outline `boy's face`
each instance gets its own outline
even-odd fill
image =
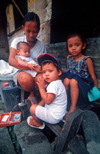
[[[61,70],[58,71],[54,64],[52,63],[48,63],[43,66],[42,67],[43,77],[45,81],[49,83],[53,81],[58,80],[60,75],[62,74]]]
[[[84,50],[86,46],[85,42],[84,45],[80,37],[76,36],[73,37],[68,39],[67,42],[68,49],[69,53],[73,56],[77,56],[77,55],[81,54],[83,48]]]
[[[28,57],[30,57],[30,50],[29,46],[24,44],[23,46],[22,44],[19,50],[17,50],[17,54],[21,56]]]

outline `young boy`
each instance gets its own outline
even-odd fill
[[[59,77],[62,73],[58,62],[55,57],[47,53],[46,53],[44,54],[43,54],[38,57],[38,62],[40,66],[41,64],[42,75],[43,77],[39,79],[37,79],[36,83],[37,83],[41,97],[42,99],[38,105],[33,102],[31,102],[30,112],[32,116],[28,117],[27,122],[29,126],[36,128],[43,129],[45,125],[44,124],[41,120],[46,122],[48,123],[55,124],[60,122],[60,120],[62,120],[66,112],[67,104],[67,96],[65,88],[62,82]],[[30,103],[30,100],[26,102]],[[46,91],[45,89],[46,87]]]

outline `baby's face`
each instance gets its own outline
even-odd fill
[[[18,50],[18,55],[26,57],[30,57],[30,50],[29,46],[25,45],[22,46],[22,44],[19,51]]]

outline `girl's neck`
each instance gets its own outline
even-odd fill
[[[72,56],[72,59],[76,61],[79,60],[80,60],[80,57],[81,59],[83,55],[81,54],[78,56]]]

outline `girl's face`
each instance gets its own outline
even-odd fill
[[[81,38],[79,36],[75,36],[73,37],[68,39],[67,42],[68,49],[69,53],[73,56],[78,56],[82,54],[81,51],[82,53],[82,49],[85,49],[86,45],[86,44],[82,42]]]
[[[59,72],[53,63],[48,63],[43,66],[42,67],[43,77],[45,81],[49,83],[53,81],[58,80],[60,75],[62,74],[60,69]]]
[[[20,49],[18,51],[17,49],[17,54],[21,56],[28,57],[30,57],[30,50],[29,46],[25,45],[21,45]]]
[[[24,26],[23,24],[22,27],[25,33],[26,37],[28,43],[31,44],[35,42],[33,41],[35,41],[39,31],[38,26],[36,21],[27,21]]]

